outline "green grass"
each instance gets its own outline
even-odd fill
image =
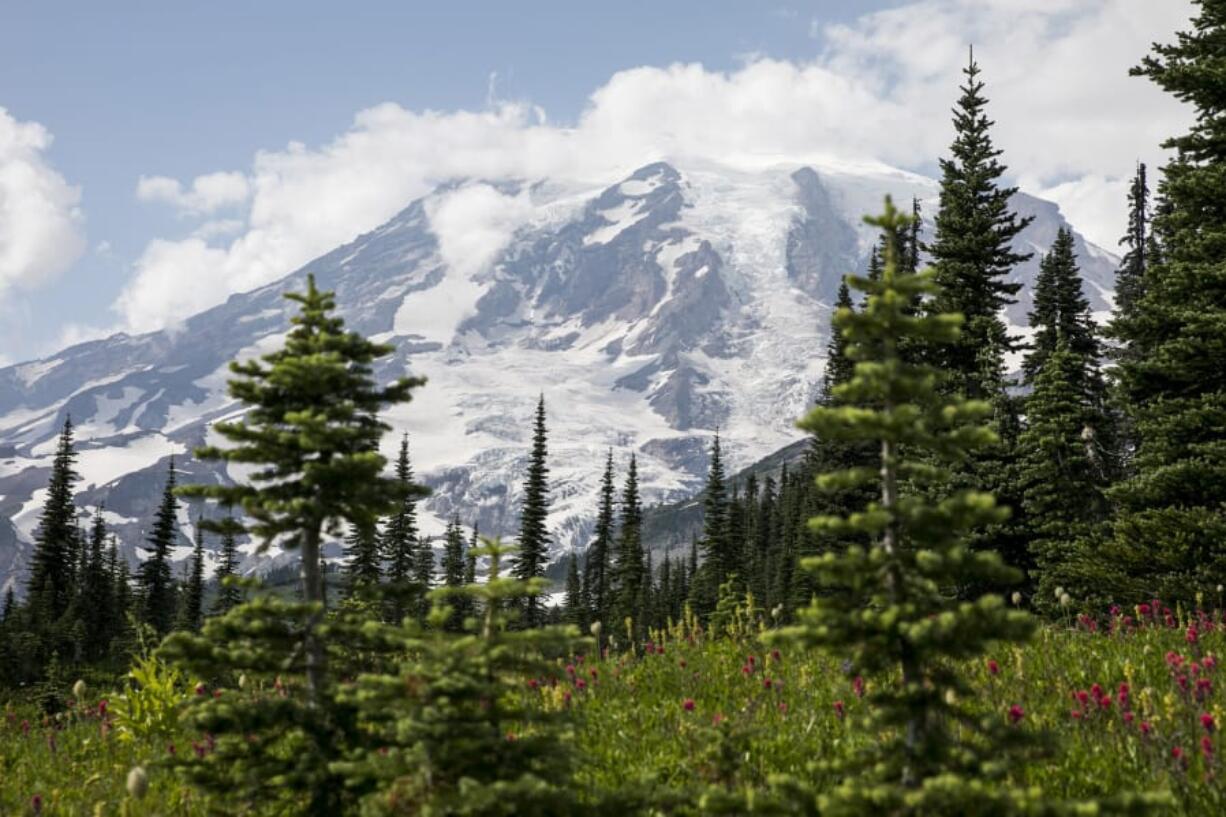
[[[826,785],[821,762],[875,738],[858,727],[857,717],[870,703],[872,690],[889,678],[864,679],[864,698],[837,656],[780,649],[777,655],[756,636],[710,640],[679,627],[658,637],[646,654],[622,654],[560,662],[554,679],[523,679],[520,694],[544,707],[570,709],[576,717],[577,783],[588,797],[627,786],[649,792],[712,784],[737,791],[765,786],[772,775],[784,773]],[[1090,632],[1072,624],[1045,627],[1026,648],[1004,650],[987,660],[963,667],[979,710],[1004,714],[1020,706],[1019,729],[1046,729],[1056,738],[1052,754],[1010,774],[1059,798],[1088,798],[1128,791],[1171,791],[1178,815],[1226,814],[1226,748],[1217,727],[1226,723],[1225,671],[1215,661],[1226,652],[1226,632],[1203,624],[1192,644],[1183,624]],[[177,752],[203,750],[203,738],[180,730],[168,736],[137,738],[97,712],[98,696],[86,695],[86,702],[55,719],[36,718],[30,708],[9,708],[0,727],[0,814],[33,814],[32,798],[40,795],[45,815],[204,815],[207,804],[161,765],[173,743]],[[128,771],[138,764],[149,770],[150,791],[136,802],[124,792]],[[1098,684],[1110,705],[1095,702],[1089,692]],[[1129,685],[1121,703],[1120,684]]]

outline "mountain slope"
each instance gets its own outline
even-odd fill
[[[82,508],[104,504],[130,559],[135,560],[170,455],[188,480],[233,480],[242,474],[191,460],[191,448],[211,439],[209,423],[242,410],[224,394],[228,361],[274,349],[286,331],[291,310],[280,294],[314,272],[322,287],[333,289],[349,326],[396,346],[377,374],[385,379],[412,372],[430,379],[411,404],[394,410],[387,419],[399,431],[409,431],[415,469],[435,491],[426,505],[425,529],[436,534],[452,513],[490,533],[513,533],[534,400],[543,392],[549,411],[554,554],[585,543],[604,452],[612,447],[622,462],[636,450],[646,502],[682,500],[702,485],[711,433],[719,427],[732,468],[743,467],[798,438],[792,423],[812,400],[820,377],[831,301],[843,272],[863,268],[874,237],[859,218],[889,193],[901,201],[917,195],[934,209],[935,182],[883,166],[805,167],[782,165],[750,172],[719,166],[654,163],[605,188],[561,180],[499,183],[457,181],[413,203],[389,222],[261,290],[240,294],[170,330],[80,344],[47,359],[0,369],[0,586],[15,579],[32,542],[57,430],[69,414],[79,428]],[[1014,205],[1037,220],[1018,238],[1021,249],[1045,249],[1063,221],[1054,205],[1019,194]],[[1094,309],[1108,309],[1114,261],[1079,238],[1077,246]],[[248,545],[247,570],[279,562],[276,552],[256,559]],[[1023,325],[1029,293],[1007,313],[1012,324]],[[1037,270],[1037,257],[1016,271],[1028,288]],[[184,509],[180,526],[191,535],[194,510]],[[385,453],[392,454],[399,435],[388,435]],[[3,518],[12,519],[15,536],[6,536]],[[188,554],[186,535],[177,558]]]

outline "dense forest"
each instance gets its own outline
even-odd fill
[[[83,523],[74,500],[76,447],[71,419],[60,434],[23,594],[7,593],[0,616],[0,701],[7,701],[0,764],[0,800],[7,813],[534,814],[984,814],[1209,813],[1224,806],[1217,728],[1224,706],[1213,672],[1226,618],[1226,204],[1226,2],[1201,0],[1195,25],[1133,69],[1195,110],[1194,125],[1166,142],[1172,156],[1155,179],[1140,163],[1132,180],[1111,322],[1096,324],[1083,288],[1072,233],[1063,229],[1043,252],[1026,342],[1010,335],[1000,312],[1017,298],[1015,238],[1028,222],[1014,212],[979,65],[966,65],[928,235],[919,202],[892,203],[868,221],[881,234],[867,269],[847,274],[837,296],[820,394],[799,426],[811,435],[804,456],[774,472],[733,481],[714,435],[698,533],[689,547],[659,555],[648,548],[634,452],[607,452],[589,547],[565,559],[560,603],[549,604],[549,395],[538,402],[515,546],[484,537],[459,513],[438,543],[421,533],[409,438],[391,463],[379,454],[384,412],[430,384],[411,376],[380,386],[372,369],[391,349],[344,327],[333,296],[309,280],[282,348],[233,366],[229,390],[248,410],[213,427],[225,444],[196,450],[197,459],[246,465],[251,478],[240,484],[181,484],[172,460],[138,569],[129,569],[101,511]],[[298,552],[296,582],[237,575],[246,541]],[[178,520],[185,502],[202,513],[187,570],[174,570]],[[43,769],[56,752],[105,778],[95,794],[73,794],[71,774]],[[323,562],[323,544],[341,540],[347,557],[339,573]],[[220,568],[206,577],[204,535],[219,543]],[[1094,757],[1118,751],[1111,771]]]

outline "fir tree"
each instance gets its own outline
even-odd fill
[[[578,802],[571,776],[575,765],[568,709],[547,708],[520,693],[523,678],[545,677],[557,670],[549,656],[566,655],[587,645],[572,627],[512,628],[504,611],[523,607],[523,600],[539,597],[546,589],[543,578],[522,581],[504,576],[501,566],[509,551],[488,539],[479,553],[489,559],[489,581],[436,591],[430,631],[411,626],[396,633],[404,659],[398,673],[364,676],[349,695],[349,701],[358,708],[359,728],[373,737],[369,749],[337,766],[350,790],[367,793],[363,814],[511,815],[518,814],[545,817],[584,813],[595,804]],[[469,598],[484,611],[475,628],[462,634],[449,633],[443,625],[452,607],[446,602],[458,595]]]
[[[137,571],[142,600],[142,620],[151,626],[157,634],[164,635],[172,629],[175,619],[177,605],[175,581],[172,570],[171,553],[178,539],[177,518],[178,504],[175,493],[176,473],[173,456],[171,459],[161,501],[155,515],[151,531],[146,541],[148,554]]]
[[[1088,431],[1098,415],[1078,386],[1085,363],[1061,336],[1054,351],[1046,357],[1035,378],[1034,391],[1027,403],[1027,428],[1021,433],[1019,449],[1022,453],[1022,500],[1034,538],[1031,544],[1038,572],[1037,601],[1049,609],[1057,604],[1056,588],[1063,587],[1084,600],[1093,595],[1097,584],[1097,559],[1089,541],[1096,525],[1106,518],[1107,509],[1104,491],[1108,482]]]
[[[637,606],[640,599],[645,567],[641,536],[642,512],[639,496],[636,454],[632,453],[622,497],[619,530],[617,542],[617,557],[614,567],[613,594],[613,621],[608,623],[620,625],[625,618],[634,618],[638,612]]]
[[[1120,602],[1153,596],[1192,603],[1198,593],[1211,594],[1226,578],[1226,375],[1226,266],[1221,262],[1226,241],[1226,212],[1221,205],[1226,176],[1226,104],[1220,79],[1226,67],[1226,1],[1202,0],[1191,30],[1180,33],[1173,45],[1159,45],[1134,71],[1194,108],[1189,129],[1164,143],[1175,155],[1167,165],[1151,227],[1161,242],[1161,258],[1151,258],[1143,273],[1141,291],[1129,314],[1116,314],[1114,333],[1130,351],[1119,363],[1118,374],[1136,444],[1132,475],[1110,492],[1120,509],[1114,521],[1109,564],[1119,568],[1126,580],[1119,588]]]
[[[959,340],[957,315],[907,316],[904,308],[914,294],[934,293],[930,275],[900,272],[895,248],[907,222],[887,198],[885,215],[870,222],[886,232],[887,248],[881,281],[853,278],[852,285],[870,295],[863,311],[838,315],[857,365],[854,378],[837,391],[851,405],[813,408],[801,425],[814,433],[879,444],[879,469],[861,468],[821,475],[821,487],[876,481],[881,495],[863,511],[845,516],[818,516],[809,523],[818,528],[869,537],[872,543],[806,560],[803,566],[839,592],[819,596],[801,614],[801,624],[783,636],[821,646],[850,661],[853,673],[898,673],[899,682],[884,681],[871,695],[865,727],[876,738],[834,770],[840,782],[817,797],[822,815],[892,814],[903,815],[1038,813],[1032,791],[1011,788],[991,771],[1030,742],[1028,731],[1006,725],[1003,712],[986,718],[967,707],[974,691],[952,662],[976,658],[993,642],[1019,642],[1028,637],[1034,624],[1024,613],[1009,610],[998,596],[986,596],[965,604],[943,592],[953,582],[998,583],[1017,576],[992,553],[969,553],[964,540],[968,529],[1003,517],[990,495],[966,489],[938,499],[926,493],[947,483],[936,464],[992,442],[992,431],[978,423],[990,409],[987,404],[940,396],[932,367],[904,361],[898,352],[902,338],[922,339],[929,348]]]
[[[522,581],[543,577],[549,550],[550,538],[546,525],[549,501],[548,494],[547,437],[545,404],[543,394],[537,406],[528,471],[524,484],[517,560],[513,570],[514,576]],[[530,596],[524,601],[523,624],[529,627],[539,626],[543,620],[539,599]]]
[[[442,562],[442,587],[459,588],[465,585],[465,544],[461,525],[458,516],[453,518],[446,529]],[[462,595],[456,594],[450,597],[450,603],[453,608],[453,613],[447,620],[447,626],[454,631],[460,631],[463,626],[464,618],[467,612],[462,603],[465,599]]]
[[[692,600],[695,612],[704,617],[714,611],[720,586],[725,582],[735,566],[735,553],[729,540],[727,487],[722,457],[720,440],[718,432],[713,439],[708,475],[704,492],[704,529],[701,543],[703,560],[693,590]]]
[[[180,613],[177,629],[193,632],[199,631],[204,619],[204,591],[205,587],[204,550],[204,531],[198,521],[196,528],[196,541],[194,546],[187,579],[183,585],[180,597]]]
[[[102,510],[100,506],[94,517],[88,541],[87,556],[80,583],[76,602],[84,613],[82,620],[85,626],[84,654],[87,661],[95,662],[107,657],[110,641],[120,628],[116,617],[113,588],[110,581],[105,550],[108,535]]]
[[[322,535],[337,532],[342,521],[368,529],[406,497],[404,483],[382,476],[386,461],[378,452],[379,441],[388,428],[377,416],[382,407],[408,401],[422,379],[402,378],[383,388],[374,381],[371,363],[393,351],[391,346],[376,344],[348,330],[336,315],[334,295],[318,290],[313,275],[308,275],[306,293],[288,293],[286,297],[301,306],[283,347],[259,359],[233,363],[229,394],[250,407],[241,419],[216,423],[213,429],[233,444],[230,448],[204,447],[195,452],[200,460],[257,464],[249,484],[188,486],[183,492],[239,507],[265,546],[275,542],[300,552],[302,593],[307,609],[315,609],[302,623],[301,638],[311,699],[319,700],[327,683],[325,650],[316,633],[325,593],[320,567]]]
[[[572,553],[569,558],[565,587],[565,594],[563,611],[565,622],[581,628],[586,624],[587,613],[581,579],[576,555]]]
[[[346,542],[348,561],[345,568],[346,574],[346,592],[351,597],[360,596],[379,586],[382,576],[381,553],[378,531],[371,527],[363,527],[351,526]]]
[[[73,486],[80,478],[75,469],[76,455],[71,418],[66,418],[58,440],[46,497],[36,533],[28,588],[29,604],[38,626],[52,624],[68,609],[74,590],[72,579],[78,558],[76,515]]]
[[[614,478],[613,455],[611,449],[607,455],[606,464],[600,489],[598,509],[593,542],[588,548],[584,568],[583,585],[591,620],[604,622],[608,619],[612,599],[611,586],[614,543]]]
[[[1009,205],[1016,188],[1001,187],[998,182],[1007,169],[997,160],[1001,152],[994,146],[990,133],[993,122],[987,118],[978,67],[972,56],[954,113],[956,135],[950,150],[952,156],[941,160],[940,202],[936,216],[933,242],[924,248],[932,258],[939,291],[931,300],[932,313],[962,313],[965,325],[958,342],[932,350],[949,378],[948,390],[975,399],[994,400],[1002,388],[1002,355],[1014,348],[998,312],[1012,302],[1021,285],[1006,281],[1014,266],[1030,258],[1011,249],[1012,240],[1030,223],[1031,218],[1018,218]]]
[[[213,615],[224,615],[243,601],[243,589],[236,583],[240,561],[240,557],[237,546],[237,533],[240,528],[231,515],[221,524],[221,546],[220,559],[215,576],[217,587],[217,595],[213,608]]]
[[[833,321],[828,343],[819,401],[822,405],[830,403],[836,387],[850,379],[853,369],[853,363],[848,357],[846,351],[846,342],[841,333],[834,328]],[[840,310],[851,311],[854,307],[847,282],[844,278],[839,287],[833,315],[837,315]]]
[[[1120,243],[1127,248],[1116,274],[1115,297],[1115,313],[1126,320],[1134,315],[1136,307],[1144,295],[1146,270],[1149,262],[1152,238],[1149,231],[1149,207],[1150,193],[1147,177],[1147,169],[1145,163],[1138,163],[1134,177],[1129,187],[1128,200],[1128,221],[1127,230]]]
[[[385,525],[381,542],[387,578],[391,585],[389,619],[393,623],[399,622],[402,617],[410,612],[424,618],[426,607],[424,594],[429,588],[427,583],[419,587],[409,587],[421,584],[424,558],[417,528],[416,506],[419,498],[427,493],[425,488],[414,483],[409,453],[408,434],[402,438],[395,467],[395,475],[404,495]],[[433,574],[433,554],[426,548],[429,559],[429,575]]]

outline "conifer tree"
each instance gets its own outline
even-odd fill
[[[85,626],[84,656],[88,661],[95,662],[107,657],[110,640],[119,629],[114,606],[114,595],[108,571],[105,547],[108,534],[101,506],[94,516],[88,543],[86,564],[82,572],[76,603],[83,612],[82,620]]]
[[[995,554],[969,552],[964,539],[968,529],[1003,518],[991,495],[965,489],[939,499],[924,494],[945,484],[939,465],[992,442],[992,432],[980,423],[990,406],[939,394],[933,368],[901,359],[899,348],[902,338],[922,339],[928,347],[958,342],[959,315],[908,316],[904,309],[913,295],[935,293],[929,273],[911,274],[899,269],[896,247],[907,222],[887,198],[884,216],[870,221],[887,235],[886,257],[880,282],[855,277],[851,285],[868,293],[868,302],[860,312],[842,311],[837,318],[856,364],[855,376],[836,393],[850,405],[815,407],[800,425],[817,434],[879,444],[879,466],[824,474],[817,481],[822,488],[877,481],[881,496],[860,513],[816,517],[809,523],[818,529],[869,536],[872,544],[805,560],[804,566],[837,592],[817,596],[786,637],[821,646],[848,660],[856,673],[898,672],[899,683],[884,682],[871,696],[867,727],[876,739],[837,769],[841,782],[817,798],[822,815],[1005,814],[1024,811],[1029,794],[996,782],[991,769],[1027,742],[1027,731],[1007,726],[1003,712],[983,720],[966,707],[972,690],[950,662],[979,656],[992,641],[1024,641],[1034,626],[1025,614],[1009,610],[997,595],[960,603],[945,592],[947,586],[968,581],[996,583],[1017,577]]]
[[[71,418],[66,418],[58,440],[46,497],[36,533],[28,588],[29,606],[35,618],[36,626],[50,626],[68,609],[73,593],[72,579],[78,556],[76,517],[73,485],[80,478],[74,467],[77,457],[75,450]]]
[[[605,622],[608,618],[612,600],[611,585],[614,550],[614,477],[613,454],[611,448],[607,455],[605,468],[601,484],[598,509],[593,540],[587,551],[584,568],[583,587],[590,609],[588,614],[591,620]]]
[[[457,515],[449,522],[444,538],[444,549],[442,561],[442,586],[455,589],[465,585],[465,546],[462,528]],[[454,631],[461,631],[466,611],[463,606],[464,596],[456,594],[450,597],[450,603],[453,608],[453,614],[447,619],[447,626]]]
[[[1169,602],[1183,599],[1191,604],[1199,592],[1209,594],[1226,579],[1226,369],[1222,364],[1226,334],[1226,267],[1222,262],[1226,238],[1226,212],[1221,205],[1226,172],[1226,104],[1220,79],[1226,67],[1226,1],[1200,0],[1191,30],[1180,33],[1173,44],[1157,46],[1132,73],[1147,78],[1194,109],[1189,129],[1164,143],[1175,154],[1166,166],[1160,191],[1163,200],[1153,216],[1152,229],[1161,240],[1161,258],[1151,259],[1143,274],[1141,291],[1129,314],[1117,314],[1113,332],[1131,352],[1119,362],[1118,375],[1137,446],[1131,476],[1113,489],[1110,497],[1119,504],[1108,559],[1127,579],[1119,589],[1119,602],[1157,596]]]
[[[307,609],[315,610],[303,621],[300,633],[311,700],[319,701],[327,684],[326,653],[315,631],[325,599],[320,563],[323,534],[336,533],[342,521],[368,529],[406,497],[403,482],[382,476],[386,461],[378,452],[379,440],[389,427],[377,418],[383,407],[407,401],[422,379],[402,377],[384,388],[373,379],[372,363],[393,350],[345,329],[343,320],[335,316],[334,294],[318,290],[313,274],[307,276],[305,293],[287,293],[286,297],[300,306],[283,347],[259,359],[232,363],[228,393],[250,407],[241,419],[214,424],[214,430],[233,444],[230,448],[203,447],[195,455],[205,461],[242,462],[259,466],[246,485],[189,485],[183,492],[241,508],[252,532],[267,546],[274,542],[300,552],[302,593]]]
[[[1145,291],[1146,270],[1160,254],[1150,231],[1150,194],[1145,163],[1139,163],[1128,193],[1128,228],[1120,243],[1127,247],[1116,273],[1115,300],[1112,320],[1104,333],[1116,342],[1109,351],[1110,357],[1117,361],[1144,359],[1145,353],[1141,346],[1143,338],[1127,328],[1137,317],[1137,306]],[[1127,408],[1128,397],[1117,378],[1111,384],[1111,411],[1118,437],[1119,468],[1122,474],[1130,474],[1132,459],[1138,444]]]
[[[704,492],[704,529],[701,544],[703,560],[693,590],[692,600],[695,612],[704,618],[714,611],[720,586],[728,579],[728,575],[735,567],[735,553],[729,541],[727,488],[721,449],[720,438],[717,432],[713,439],[708,476]]]
[[[346,575],[346,591],[348,596],[357,597],[379,586],[382,578],[381,551],[378,531],[372,527],[362,527],[352,526],[346,539],[346,549],[348,561],[345,567]]]
[[[412,577],[417,601],[415,616],[419,622],[424,623],[429,611],[430,603],[428,597],[429,591],[435,586],[436,560],[432,540],[428,537],[419,536],[415,549],[414,564]]]
[[[994,400],[1002,389],[1002,356],[1014,348],[998,312],[1012,302],[1021,285],[1006,281],[1013,267],[1031,256],[1012,251],[1011,241],[1030,223],[1031,218],[1020,218],[1010,209],[1010,200],[1017,188],[1000,187],[999,181],[1006,170],[989,133],[993,123],[985,114],[986,100],[973,54],[965,71],[966,81],[954,111],[955,138],[948,157],[941,160],[940,202],[936,216],[933,242],[924,248],[931,257],[939,290],[930,303],[933,314],[956,313],[964,315],[963,332],[956,343],[931,350],[939,357],[934,360],[947,372],[949,393],[961,393],[972,399]]]
[[[161,501],[155,515],[151,531],[146,541],[148,554],[138,569],[138,579],[142,600],[142,620],[153,628],[158,635],[165,635],[173,628],[177,607],[175,582],[172,570],[172,551],[178,538],[177,517],[178,504],[175,493],[176,473],[173,456],[171,458]]]
[[[846,351],[846,341],[834,326],[832,321],[825,362],[819,401],[824,404],[829,403],[836,387],[850,379],[854,364],[848,357]],[[854,308],[847,282],[845,278],[840,284],[834,310],[831,315],[837,315],[842,309],[850,310]]]
[[[568,559],[568,566],[565,587],[565,596],[563,604],[563,612],[566,623],[571,624],[582,629],[586,622],[587,614],[582,584],[576,555],[572,552]]]
[[[177,629],[193,632],[199,631],[204,619],[204,592],[205,584],[204,551],[204,531],[199,521],[196,526],[196,538],[187,578],[183,585],[180,595],[180,613]]]
[[[547,437],[545,404],[543,394],[537,406],[533,434],[533,442],[527,473],[524,484],[517,558],[512,574],[523,582],[543,576],[549,551],[550,538],[546,526],[549,499],[548,494]],[[539,626],[543,621],[539,599],[530,596],[524,601],[523,624],[529,627]]]
[[[640,599],[645,567],[641,535],[642,513],[639,496],[636,454],[632,453],[622,497],[613,586],[614,601],[612,605],[613,619],[609,624],[620,626],[624,618],[636,616],[638,603]]]
[[[521,815],[558,816],[584,813],[592,804],[580,805],[571,777],[575,765],[569,709],[549,708],[521,694],[524,678],[551,677],[557,666],[545,656],[568,655],[587,646],[573,627],[512,628],[505,610],[523,607],[523,600],[539,597],[546,590],[544,579],[519,580],[505,576],[502,567],[509,550],[487,539],[479,553],[490,561],[488,582],[435,590],[430,630],[411,626],[396,633],[404,663],[396,673],[364,676],[347,698],[358,710],[360,730],[373,736],[369,749],[337,766],[352,791],[367,792],[362,814]],[[484,611],[474,630],[459,634],[450,633],[443,626],[452,609],[446,602],[458,595],[472,599]]]
[[[402,617],[410,612],[424,617],[426,610],[424,596],[429,584],[418,587],[409,586],[421,584],[425,558],[429,557],[429,575],[433,574],[433,555],[429,550],[423,555],[417,525],[416,506],[420,497],[426,494],[426,489],[414,483],[409,453],[408,434],[402,437],[395,468],[395,477],[405,495],[385,524],[382,539],[382,556],[386,563],[387,580],[391,585],[389,619],[392,623],[398,623]]]
[[[1019,449],[1022,453],[1022,499],[1033,538],[1031,546],[1038,572],[1037,600],[1042,607],[1054,608],[1057,602],[1056,588],[1063,587],[1083,601],[1095,595],[1101,573],[1091,541],[1095,526],[1106,518],[1106,474],[1088,431],[1098,414],[1077,385],[1083,373],[1084,361],[1061,336],[1054,351],[1045,359],[1035,378],[1033,393],[1027,403],[1027,428],[1021,433]]]
[[[240,557],[237,546],[237,534],[239,527],[231,515],[221,522],[221,546],[220,559],[215,576],[218,590],[213,609],[213,615],[223,615],[244,601],[242,588],[230,580],[237,579],[240,562]]]

